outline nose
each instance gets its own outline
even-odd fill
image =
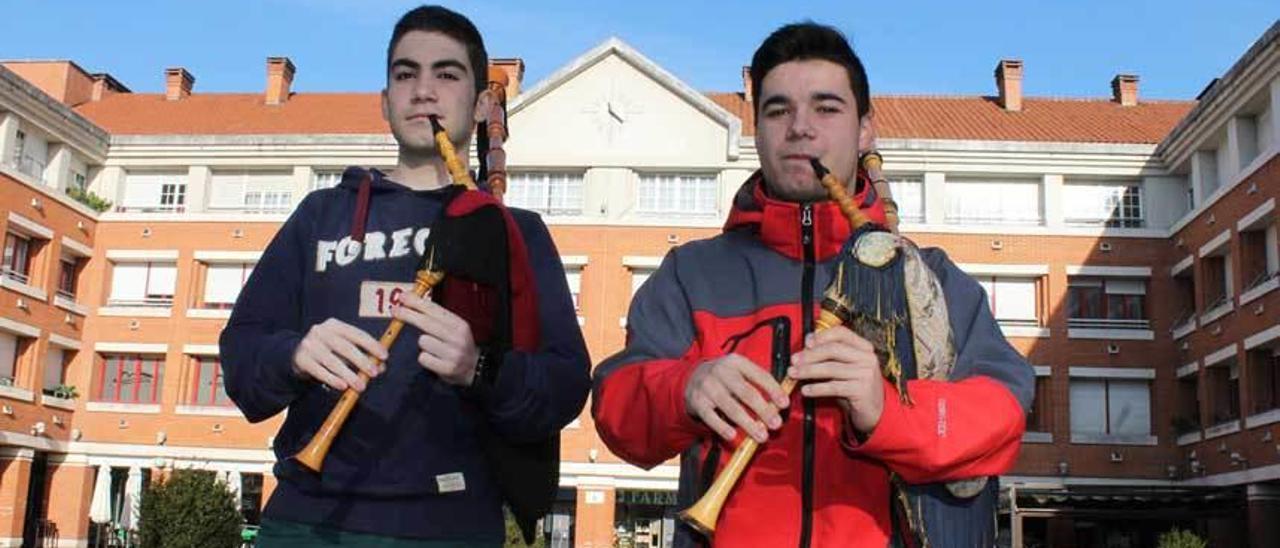
[[[813,138],[815,133],[811,118],[808,112],[804,109],[796,109],[793,114],[787,128],[787,140],[796,140],[804,138]]]
[[[411,89],[410,100],[414,103],[418,103],[431,101],[435,101],[437,97],[435,86],[433,80],[428,77],[416,78]]]

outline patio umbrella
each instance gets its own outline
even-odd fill
[[[136,530],[138,522],[138,513],[140,502],[142,487],[142,473],[140,467],[130,467],[125,487],[125,501],[121,519],[122,524],[129,530]]]
[[[241,489],[242,481],[241,472],[233,470],[228,473],[227,481],[229,490],[233,496],[233,497],[238,512],[241,504]]]
[[[97,466],[97,475],[91,501],[89,512],[90,521],[97,523],[106,523],[111,521],[110,495],[111,477],[109,466],[104,465]]]

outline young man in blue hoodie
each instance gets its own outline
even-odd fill
[[[422,260],[430,230],[443,214],[451,180],[432,136],[428,115],[436,116],[465,163],[474,129],[494,97],[485,89],[488,58],[479,32],[464,16],[435,5],[409,11],[396,25],[388,48],[386,89],[382,92],[382,110],[399,145],[398,165],[389,173],[349,167],[337,188],[314,192],[305,199],[268,246],[242,292],[220,341],[227,393],[252,423],[289,410],[275,441],[277,488],[265,507],[259,546],[500,546],[504,540],[501,488],[483,448],[489,435],[514,444],[551,439],[582,410],[589,387],[589,362],[557,250],[538,215],[520,210],[509,211],[527,249],[537,301],[537,349],[496,352],[477,345],[471,324],[445,307],[407,291]],[[360,400],[330,450],[320,473],[311,472],[290,459],[309,441],[347,388],[361,392]],[[405,330],[388,351],[375,340],[393,317],[405,321]],[[478,373],[499,364],[497,375]],[[373,380],[365,383],[356,372],[365,371]]]

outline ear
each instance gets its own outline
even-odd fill
[[[875,122],[873,113],[869,111],[866,115],[862,116],[859,122],[859,130],[858,149],[860,153],[876,150],[877,144],[877,139]]]
[[[381,93],[381,109],[382,115],[384,120],[390,123],[390,110],[388,97],[388,93],[386,88],[384,88]]]
[[[477,124],[486,120],[491,110],[496,103],[496,98],[494,93],[491,89],[487,88],[477,95],[473,116],[473,121]]]

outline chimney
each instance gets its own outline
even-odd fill
[[[744,98],[747,104],[751,104],[753,101],[753,93],[754,93],[752,80],[750,72],[750,66],[742,66],[742,77],[744,93]]]
[[[490,67],[502,70],[507,75],[506,98],[509,102],[520,94],[525,65],[521,58],[496,58],[490,60]]]
[[[289,99],[291,86],[296,70],[290,59],[286,57],[267,57],[267,66],[266,105],[279,105],[284,103]]]
[[[1022,111],[1022,91],[1023,65],[1021,60],[1011,59],[1005,59],[1000,61],[995,70],[996,83],[999,95],[999,103],[1006,111]]]
[[[191,94],[195,79],[187,70],[181,67],[167,68],[165,72],[166,78],[166,98],[171,101],[179,100],[183,98],[187,97]]]
[[[1137,75],[1127,74],[1118,74],[1111,82],[1113,97],[1113,101],[1125,107],[1134,106],[1138,105],[1138,85],[1139,79]]]
[[[90,101],[95,102],[117,93],[130,93],[130,90],[107,73],[98,73],[91,75],[92,81]]]

